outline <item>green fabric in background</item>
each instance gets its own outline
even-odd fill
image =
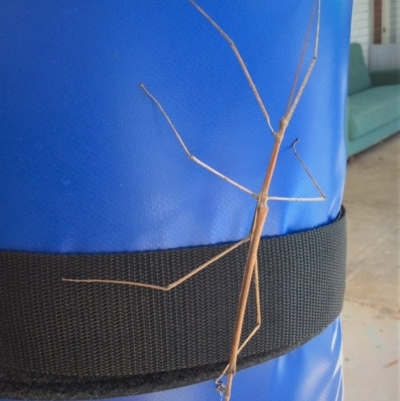
[[[372,87],[371,79],[362,54],[362,49],[359,43],[352,43],[350,46],[349,73],[348,74],[348,95],[352,95],[354,94]]]
[[[353,140],[360,137],[365,134],[381,127],[395,120],[400,118],[400,85],[389,85],[373,87],[365,91],[360,92],[348,97],[349,125],[349,139]]]

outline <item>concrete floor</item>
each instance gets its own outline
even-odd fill
[[[399,277],[400,263],[400,132],[394,136],[355,157],[348,167],[344,203],[347,209],[348,239],[348,271],[346,295],[342,318],[344,334],[344,361],[345,401],[400,401],[399,339],[400,327]]]

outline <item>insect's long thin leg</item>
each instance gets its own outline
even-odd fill
[[[270,129],[274,136],[276,136],[276,133],[273,128],[271,124],[269,115],[266,109],[255,85],[241,56],[235,44],[232,40],[212,18],[193,0],[187,0],[211,23],[211,24],[221,35],[228,43],[234,53],[249,84],[265,118]]]
[[[285,114],[281,120],[279,132],[275,134],[275,140],[267,170],[261,191],[259,195],[259,201],[257,207],[259,211],[259,215],[254,221],[254,230],[252,231],[248,255],[240,294],[237,314],[235,324],[234,332],[231,345],[231,351],[229,361],[229,366],[227,370],[227,382],[225,392],[224,400],[229,401],[231,396],[233,377],[236,371],[237,355],[239,348],[240,339],[248,296],[255,264],[260,239],[267,215],[269,210],[267,205],[269,189],[274,172],[282,141],[287,127],[300,99],[316,61],[317,55],[319,31],[320,11],[320,0],[316,0],[318,3],[318,12],[314,57],[308,68],[298,92],[290,108],[289,112]]]
[[[321,0],[315,0],[312,13],[311,14],[306,36],[301,55],[296,73],[296,77],[293,84],[292,89],[291,95],[289,99],[287,107],[287,111],[283,119],[286,125],[288,125],[307,84],[311,74],[316,62],[318,56],[319,38],[320,23],[321,7]],[[317,5],[317,15],[316,32],[314,46],[314,52],[313,57],[310,63],[302,82],[296,95],[292,103],[293,98],[299,77],[305,53],[310,35],[311,30],[315,12],[315,8]]]
[[[66,282],[83,283],[91,283],[112,284],[133,286],[147,288],[162,291],[169,291],[183,283],[215,262],[244,243],[250,240],[249,236],[234,244],[222,252],[212,258],[203,264],[199,266],[184,276],[170,284],[166,286],[160,286],[156,285],[137,282],[120,280],[96,279],[80,279],[62,278],[62,281]]]
[[[160,110],[164,116],[174,133],[179,142],[189,159],[212,173],[227,182],[245,192],[249,194],[256,199],[258,199],[258,195],[247,188],[238,183],[219,172],[200,160],[198,158],[191,154],[183,140],[174,125],[166,112],[160,103],[148,90],[143,83],[140,83],[140,86],[146,94],[150,97]]]
[[[254,268],[254,277],[253,275],[254,281],[255,290],[256,304],[256,325],[252,331],[243,343],[238,349],[237,354],[239,355],[240,353],[259,329],[261,325],[261,311],[259,281],[258,268],[258,264],[256,261]],[[221,380],[228,370],[230,365],[228,364],[220,375],[215,381],[217,386],[221,385]]]
[[[301,158],[296,149],[296,145],[299,141],[298,137],[292,145],[292,148],[296,157],[307,174],[320,194],[320,197],[299,198],[293,197],[282,197],[268,196],[268,200],[277,201],[294,201],[311,202],[322,201],[326,200],[326,196],[323,191]]]
[[[257,261],[255,262],[254,273],[255,297],[256,299],[256,325],[253,329],[252,331],[243,343],[238,349],[238,353],[239,355],[242,350],[248,343],[258,331],[261,325],[261,312],[260,295],[259,280],[258,269],[258,265]]]
[[[304,40],[295,76],[292,86],[285,114],[289,114],[288,113],[291,107],[297,86],[298,82],[301,72],[304,60],[308,46],[309,38],[310,36],[314,18],[316,5],[317,4],[316,0],[314,3],[312,11],[309,20],[305,40]]]

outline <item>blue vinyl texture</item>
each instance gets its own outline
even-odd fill
[[[164,107],[191,152],[204,162],[255,192],[260,190],[273,144],[273,138],[241,69],[228,44],[188,1],[182,0],[165,1],[79,0],[0,0],[0,249],[38,252],[71,253],[126,252],[213,244],[239,240],[248,234],[255,207],[255,199],[189,161],[157,107],[138,86],[142,81]],[[316,197],[318,193],[293,154],[291,143],[299,137],[298,152],[327,196],[326,202],[272,202],[263,235],[274,236],[303,230],[325,224],[336,217],[342,200],[346,158],[343,135],[349,36],[352,1],[322,1],[319,55],[315,68],[286,133],[269,194],[277,196]],[[314,0],[257,1],[199,0],[199,4],[234,40],[260,93],[276,131],[285,110]],[[335,321],[323,334],[297,350],[277,359],[238,373],[235,379],[233,400],[341,400],[340,321]],[[175,390],[133,397],[135,401],[167,399],[218,400],[211,381]],[[311,44],[307,51],[302,76],[311,60]]]

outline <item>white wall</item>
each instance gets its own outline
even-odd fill
[[[369,61],[368,66],[370,71],[378,70],[393,69],[400,69],[400,43],[391,43],[389,44],[381,44],[371,45],[369,48]]]
[[[370,42],[370,13],[372,14],[373,11],[370,5],[370,0],[353,0],[353,12],[352,16],[351,37],[351,42],[357,42],[361,44],[363,50],[364,56],[366,63],[368,63],[368,49]],[[396,2],[399,0],[393,0]]]
[[[391,0],[390,5],[390,43],[400,43],[400,4],[399,0]]]

